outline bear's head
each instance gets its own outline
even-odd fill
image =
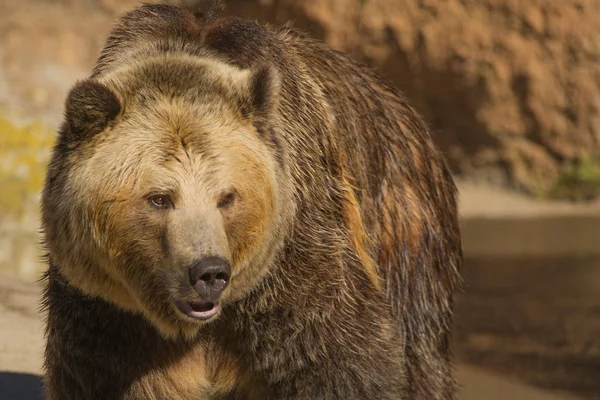
[[[136,61],[75,85],[66,102],[65,120],[52,156],[42,200],[42,219],[51,263],[69,283],[89,295],[102,298],[124,309],[141,313],[166,337],[181,335],[192,338],[202,324],[215,319],[223,305],[243,297],[260,282],[283,240],[286,219],[292,213],[280,146],[272,135],[277,119],[279,73],[270,65],[241,69],[211,58],[176,54],[162,54]]]

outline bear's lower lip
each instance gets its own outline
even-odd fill
[[[175,303],[178,309],[185,314],[190,317],[196,319],[205,321],[213,317],[218,313],[220,308],[218,303],[208,302],[189,302],[182,300],[176,300]]]

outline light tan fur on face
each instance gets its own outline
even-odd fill
[[[175,290],[180,282],[166,282],[163,287],[153,287],[167,276],[187,276],[187,267],[203,256],[217,255],[232,259],[232,279],[222,298],[223,302],[239,298],[253,288],[264,275],[269,259],[278,247],[281,212],[281,191],[277,183],[277,164],[271,151],[254,127],[250,118],[243,116],[230,101],[209,93],[201,98],[190,96],[135,98],[123,98],[124,111],[114,127],[93,137],[73,158],[74,167],[69,178],[69,195],[78,202],[85,215],[74,215],[73,229],[90,237],[89,248],[75,250],[96,256],[85,260],[89,272],[82,275],[78,255],[60,260],[61,270],[69,281],[89,294],[99,296],[126,309],[144,313],[166,337],[181,335],[192,338],[201,325],[177,319],[175,309],[157,301],[172,302],[175,298],[165,298]],[[206,80],[214,80],[232,88],[228,96],[241,97],[248,89],[249,72],[213,61],[196,59],[186,55],[171,55],[170,61],[183,68],[202,67]],[[139,70],[133,65],[103,78],[103,83],[123,97],[130,79],[139,78]],[[175,210],[152,210],[145,197],[151,192],[173,194]],[[218,210],[216,206],[220,195],[233,189],[237,195],[232,208]],[[210,246],[202,240],[189,239],[190,229],[210,229],[201,236],[212,239]],[[165,232],[168,254],[161,247],[161,232]],[[181,297],[192,296],[191,286]],[[164,299],[149,299],[150,295],[157,297],[164,295]]]

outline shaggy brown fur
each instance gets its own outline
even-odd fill
[[[322,44],[288,28],[275,31],[248,20],[219,16],[216,3],[208,12],[195,14],[167,5],[145,5],[125,15],[112,32],[90,78],[76,85],[67,99],[65,121],[53,153],[43,195],[43,220],[49,256],[45,302],[47,307],[46,390],[49,399],[453,399],[454,388],[447,345],[452,316],[452,296],[459,279],[461,247],[453,182],[440,153],[435,149],[426,126],[401,95],[372,72]],[[220,313],[205,323],[190,319],[174,306],[175,299],[193,301],[196,295],[186,278],[188,265],[207,255],[231,260],[232,280],[222,295]],[[153,209],[147,201],[157,194],[169,199],[168,208]]]

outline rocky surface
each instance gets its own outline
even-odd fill
[[[468,176],[505,184],[534,193],[545,192],[558,179],[566,162],[600,154],[600,2],[593,0],[533,0],[529,1],[507,0],[259,0],[229,0],[230,8],[241,15],[250,15],[278,23],[293,20],[297,26],[308,30],[336,48],[346,51],[380,69],[400,87],[432,124],[437,133],[436,139],[446,152],[454,170]]]
[[[504,183],[542,195],[556,182],[563,182],[568,193],[569,181],[582,174],[600,187],[600,172],[596,160],[599,150],[600,114],[600,2],[593,0],[533,0],[526,2],[512,0],[225,0],[231,13],[280,24],[288,21],[379,69],[403,90],[434,127],[437,141],[444,150],[454,170],[467,180],[485,179],[498,186]],[[39,246],[37,202],[54,129],[61,119],[65,95],[71,85],[88,74],[105,37],[118,14],[138,4],[138,0],[23,0],[0,2],[0,196],[0,249],[0,269],[16,271],[32,279],[38,274],[41,251]],[[550,215],[557,213],[598,213],[600,203],[577,207],[564,203],[544,203],[471,184],[461,185],[461,216]],[[585,169],[564,175],[563,164],[579,157],[586,157]],[[169,0],[174,4],[192,5],[200,0]]]
[[[561,178],[570,163],[585,160],[588,173],[582,179],[593,180],[593,187],[580,197],[592,197],[600,191],[600,51],[600,3],[595,0],[534,0],[528,1],[506,0],[227,0],[229,12],[282,25],[288,21],[330,44],[379,69],[407,94],[411,101],[427,118],[436,132],[436,140],[444,150],[455,172],[467,178],[511,186],[534,194],[570,196],[562,190],[551,190],[556,184],[569,186],[574,177]],[[24,0],[0,2],[0,109],[11,115],[44,120],[54,127],[59,121],[66,92],[73,82],[87,74],[111,25],[118,14],[138,4],[138,0]],[[170,0],[176,4],[193,5],[201,0]]]

